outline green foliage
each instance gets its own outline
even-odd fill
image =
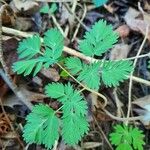
[[[61,127],[62,129],[62,134],[61,134],[65,142],[66,143],[70,145],[74,145],[78,143],[78,142],[83,136],[88,131],[89,127],[86,117],[87,111],[87,103],[79,93],[79,91],[73,89],[73,88],[70,83],[66,85],[65,85],[58,83],[51,83],[53,84],[49,84],[45,87],[45,91],[46,95],[52,98],[57,99],[62,103],[62,107],[63,116],[59,120],[56,115],[57,111],[58,110],[54,111],[53,109],[46,105],[40,104],[33,107],[32,112],[26,117],[27,123],[24,128],[24,132],[23,136],[26,142],[31,143],[44,144],[46,148],[51,148],[59,137],[59,131]],[[62,126],[60,126],[59,121],[62,121]]]
[[[27,116],[26,121],[27,119],[27,123],[24,127],[23,134],[24,140],[28,143],[32,143],[43,144],[48,148],[52,148],[52,147],[56,140],[58,140],[59,136],[58,130],[59,128],[59,120],[55,114],[55,111],[48,106],[46,105],[40,104],[34,106],[31,113]]]
[[[143,150],[143,145],[145,144],[143,140],[144,136],[142,133],[142,131],[135,127],[129,126],[127,126],[123,124],[124,125],[118,125],[114,126],[114,132],[110,134],[110,139],[111,143],[117,147],[116,150]]]
[[[70,145],[74,145],[78,143],[84,135],[84,134],[88,132],[89,128],[86,116],[87,114],[87,104],[83,97],[80,94],[81,91],[74,90],[70,83],[64,85],[60,83],[51,83],[53,84],[48,84],[45,88],[46,95],[54,99],[56,99],[60,102],[62,106],[58,110],[54,110],[47,105],[41,104],[34,106],[32,111],[27,117],[27,122],[24,128],[24,132],[23,137],[27,143],[31,143],[44,144],[46,148],[50,149],[54,144],[57,139],[58,141],[60,134],[64,142]],[[56,28],[48,30],[48,31],[44,33],[43,41],[38,34],[36,35],[25,39],[20,42],[17,50],[20,60],[14,63],[12,67],[14,72],[18,74],[24,74],[25,76],[33,73],[34,77],[43,67],[48,69],[51,65],[56,64],[61,68],[63,68],[57,62],[60,61],[60,57],[62,57],[62,53],[64,45],[64,41],[63,37],[59,31]],[[115,61],[101,60],[88,64],[78,58],[70,57],[65,60],[65,67],[69,70],[71,74],[77,76],[77,81],[82,82],[90,89],[98,90],[100,86],[102,81],[105,85],[110,87],[119,85],[119,81],[120,82],[127,78],[127,74],[128,76],[132,70],[132,63],[129,61]],[[88,56],[100,56],[113,46],[117,42],[118,36],[112,29],[112,26],[106,24],[106,21],[100,20],[94,25],[90,31],[86,33],[83,40],[79,44],[79,50],[84,54]],[[142,139],[138,144],[134,137],[137,136],[139,141],[142,137],[140,131],[134,128],[129,128],[130,132],[128,134],[128,127],[123,126],[122,129],[126,131],[126,135],[122,135],[121,130],[119,132],[113,133],[111,135],[112,144],[117,145],[120,150],[123,145],[126,149],[131,149],[131,145],[138,150],[143,146]],[[58,118],[57,112],[62,110],[62,116]],[[68,77],[67,71],[63,69],[63,75]],[[42,12],[50,11],[48,7]],[[127,138],[127,142],[121,141],[123,136],[123,140]]]
[[[110,87],[114,86],[114,87],[119,85],[119,81],[122,81],[128,78],[127,75],[131,74],[130,73],[133,69],[132,62],[130,61],[107,61],[109,62],[104,62],[102,68],[102,81],[103,81],[105,85]]]
[[[52,14],[57,10],[57,6],[56,3],[54,3],[50,6],[47,4],[44,5],[40,10],[41,13],[48,14]]]
[[[77,58],[69,57],[71,58],[67,58],[65,62],[65,65],[70,71],[73,75],[77,74],[78,76],[77,80],[81,81],[89,87],[89,88],[98,90],[101,83],[100,84],[101,79],[105,85],[110,87],[119,85],[119,82],[124,81],[122,80],[127,79],[127,75],[133,70],[132,63],[129,61],[107,61],[95,62],[91,64],[88,65],[83,62],[81,62],[81,60]]]
[[[86,85],[92,89],[97,89],[95,90],[99,89],[100,83],[100,76],[99,71],[100,67],[100,63],[99,62],[95,63],[97,62],[93,63],[89,65],[84,64],[83,68],[79,75],[77,79],[80,81],[81,81],[86,84]]]
[[[94,3],[96,7],[99,7],[105,4],[108,0],[93,0],[93,4]]]
[[[14,63],[12,67],[14,72],[17,72],[17,74],[22,74],[23,72],[25,76],[28,75],[34,70],[33,76],[35,76],[42,68],[43,67],[47,68],[51,65],[57,62],[57,59],[61,56],[63,48],[64,43],[63,42],[63,37],[60,32],[57,29],[53,28],[55,29],[51,29],[46,32],[45,31],[44,42],[45,50],[43,53],[41,50],[41,41],[39,36],[35,36],[25,39],[21,42],[20,43],[18,49],[17,49],[19,56],[20,59],[24,59],[26,60],[21,60],[15,63]]]
[[[84,36],[84,38],[79,44],[79,48],[82,53],[88,56],[92,56],[93,57],[95,55],[99,56],[104,53],[114,45],[117,41],[118,37],[117,33],[112,30],[112,26],[106,24],[106,21],[101,20],[97,22],[93,25],[89,32],[86,32]]]

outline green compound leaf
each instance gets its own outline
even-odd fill
[[[90,32],[86,32],[84,38],[79,44],[79,48],[81,52],[88,56],[92,56],[96,55],[99,56],[104,53],[109,49],[113,47],[113,45],[117,42],[118,38],[118,36],[116,32],[114,32],[111,25],[107,25],[106,22],[107,21],[101,20],[97,22],[96,22],[89,31]]]
[[[54,59],[56,59],[60,57],[62,53],[64,45],[64,42],[63,37],[59,30],[55,28],[50,30],[49,30],[46,32],[45,32],[44,36],[45,34],[44,39],[44,43],[49,52],[50,52],[52,53],[48,53],[50,54],[48,55]],[[50,50],[52,51],[49,51]]]
[[[75,91],[69,82],[67,85],[64,85],[56,83],[51,83],[53,84],[48,84],[45,89],[45,94],[53,98],[56,98],[63,104],[62,109],[63,113],[62,120],[62,136],[65,142],[66,143],[72,145],[77,144],[80,139],[81,141],[81,139],[85,133],[87,133],[89,126],[86,118],[87,110],[87,103],[76,89]]]
[[[44,144],[46,148],[52,148],[52,147],[57,139],[58,141],[59,135],[58,131],[59,129],[59,119],[55,116],[55,112],[50,108],[46,105],[41,104],[34,106],[31,113],[27,116],[26,121],[27,119],[27,123],[24,127],[23,136],[26,142],[32,144],[30,143]]]
[[[50,84],[47,84],[49,85],[45,86],[45,94],[50,97],[53,98],[59,98],[65,95],[64,90],[64,85],[60,83],[54,83]]]
[[[131,74],[130,73],[133,69],[132,62],[130,61],[107,61],[109,62],[104,62],[103,66],[102,67],[102,79],[105,85],[110,87],[114,86],[118,86],[120,84],[118,83],[128,78],[127,75]]]
[[[19,45],[17,51],[19,55],[19,57],[20,59],[25,58],[29,58],[27,57],[31,58],[37,54],[37,53],[41,53],[40,52],[41,43],[39,35],[35,35],[31,37],[25,39],[20,42],[19,41]]]
[[[131,150],[135,149],[139,150],[143,150],[143,145],[145,144],[143,140],[144,136],[141,131],[137,128],[135,126],[134,128],[131,126],[129,127],[123,124],[124,125],[116,125],[114,128],[114,132],[110,134],[110,140],[113,145],[117,146],[116,150],[127,150],[125,149]]]
[[[80,59],[79,58],[69,57],[71,58],[67,58],[65,62],[65,66],[69,69],[72,75],[75,75],[82,70],[83,66],[83,65]]]
[[[93,0],[93,4],[94,3],[96,7],[99,7],[105,4],[108,0]]]
[[[74,145],[78,143],[78,141],[82,138],[84,134],[88,132],[89,128],[89,126],[87,122],[86,117],[82,116],[79,116],[74,113],[70,112],[68,112],[68,116],[67,117],[63,117],[62,124],[62,136],[65,142],[66,143],[70,145]]]
[[[83,82],[83,83],[87,85],[87,87],[91,88],[92,89],[97,89],[95,90],[99,89],[100,83],[100,75],[99,71],[100,67],[100,63],[98,62],[94,62],[96,63],[93,63],[89,65],[84,64],[82,71],[80,72],[78,78],[77,78],[78,80]]]
[[[18,73],[16,74],[24,74],[24,76],[29,75],[34,69],[33,76],[35,76],[42,68],[43,67],[47,68],[51,65],[57,62],[57,59],[61,56],[63,48],[63,37],[59,31],[60,30],[54,29],[49,29],[45,34],[44,40],[45,44],[45,51],[43,52],[40,51],[40,44],[41,46],[40,38],[39,36],[35,36],[24,39],[21,43],[20,41],[18,49],[19,57],[20,58],[25,59],[14,63],[12,67],[13,71],[16,72]]]

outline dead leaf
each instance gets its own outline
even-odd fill
[[[1,10],[3,10],[2,15],[2,24],[6,26],[14,26],[16,17],[14,12],[9,5],[5,5],[4,9]]]
[[[136,9],[130,8],[129,9],[126,14],[125,17],[124,17],[127,24],[132,30],[142,33],[144,35],[146,34],[146,30],[147,26],[149,26],[150,26],[150,22],[150,21],[147,20],[150,20],[150,16],[148,13],[147,16],[144,12],[143,19],[137,17],[140,15],[140,12],[135,10]],[[150,27],[149,28],[148,39],[150,42]]]
[[[52,68],[48,69],[44,69],[44,67],[40,72],[46,77],[53,81],[55,81],[55,82],[59,80],[60,78],[60,76],[56,69]]]
[[[129,35],[130,31],[130,28],[126,25],[123,25],[119,26],[116,30],[116,31],[119,35],[119,37],[124,38],[125,38]]]
[[[26,31],[30,29],[31,29],[31,28],[34,24],[32,19],[31,18],[21,17],[17,17],[14,25],[14,28],[21,31]]]
[[[128,54],[130,51],[131,50],[131,46],[130,46],[127,44],[122,43],[120,44],[115,45],[115,47],[111,50],[110,57],[111,60],[120,60],[126,58],[127,58]]]
[[[139,98],[132,102],[132,104],[136,105],[135,106],[133,110],[140,115],[143,115],[144,116],[142,120],[141,118],[141,121],[146,128],[150,129],[150,95],[147,95],[147,96],[140,98]],[[135,107],[138,106],[140,107]]]
[[[39,11],[40,7],[41,7],[40,4],[40,3],[34,1],[28,0],[23,1],[25,0],[12,0],[10,4],[11,8],[13,9],[16,14],[23,13],[25,13],[27,15],[32,15]]]

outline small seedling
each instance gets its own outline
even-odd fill
[[[143,145],[145,144],[143,140],[144,136],[142,133],[142,131],[135,127],[129,126],[127,126],[123,124],[124,125],[118,125],[114,126],[114,132],[110,134],[110,140],[112,144],[116,146],[116,150],[143,150]]]

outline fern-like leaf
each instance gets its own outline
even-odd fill
[[[79,58],[69,57],[71,58],[67,58],[65,62],[65,66],[69,69],[72,75],[75,75],[82,70],[83,66],[83,65],[80,59]]]
[[[70,145],[74,145],[78,143],[79,139],[80,141],[81,139],[85,133],[87,133],[89,128],[87,127],[89,126],[87,122],[87,120],[85,116],[80,116],[82,115],[78,116],[75,112],[74,114],[72,110],[71,112],[68,112],[68,116],[67,117],[63,117],[62,122],[62,136],[65,142],[66,143]]]
[[[82,40],[79,44],[79,48],[81,52],[88,56],[92,56],[96,55],[99,56],[105,52],[109,49],[117,42],[118,36],[116,32],[114,32],[111,25],[107,25],[106,22],[107,21],[100,20],[94,24],[90,30],[90,31],[85,33],[84,40]]]
[[[45,87],[45,94],[53,98],[57,98],[63,105],[62,108],[63,112],[62,121],[62,136],[64,140],[67,144],[73,145],[77,143],[83,136],[86,132],[87,134],[88,128],[89,126],[86,118],[87,110],[87,104],[85,100],[83,100],[83,98],[79,93],[79,91],[73,89],[73,88],[69,82],[68,84],[63,86],[62,84],[55,83],[49,84]]]
[[[133,69],[132,62],[130,61],[107,61],[109,62],[104,62],[102,68],[102,79],[105,85],[110,87],[114,86],[118,86],[120,81],[122,81],[126,79],[127,79],[127,74],[128,76]]]
[[[54,29],[49,30],[46,32],[45,32],[44,36],[45,34],[44,39],[44,43],[47,48],[48,49],[50,49],[50,51],[48,50],[50,57],[54,59],[56,59],[60,57],[62,53],[64,44],[63,37],[59,30],[58,31],[55,27]]]
[[[64,90],[64,85],[60,83],[54,83],[50,84],[49,83],[46,87],[45,85],[45,91],[46,95],[52,98],[59,98],[65,95]]]
[[[20,43],[18,48],[19,58],[23,58],[25,59],[14,63],[12,67],[14,72],[17,72],[17,74],[24,74],[25,76],[28,75],[34,70],[33,75],[34,77],[42,68],[43,67],[47,68],[51,65],[57,62],[57,59],[61,56],[63,48],[63,37],[59,31],[60,30],[54,29],[49,29],[45,34],[44,41],[45,47],[45,51],[43,52],[40,51],[40,44],[41,46],[40,38],[39,36],[35,36],[25,39],[21,42]]]
[[[27,57],[31,58],[37,54],[40,53],[41,42],[40,39],[39,35],[35,35],[31,37],[25,39],[20,42],[19,41],[19,45],[17,51],[19,55],[19,57],[20,59],[25,58],[29,58]]]
[[[46,146],[44,147],[50,148],[52,147],[56,140],[58,140],[59,136],[58,130],[59,128],[59,121],[57,117],[55,116],[55,112],[48,106],[43,104],[39,104],[39,105],[34,106],[31,113],[27,116],[26,121],[27,119],[27,124],[25,125],[24,130],[23,136],[26,142],[31,144],[32,143],[43,144]]]
[[[114,132],[110,134],[110,140],[113,145],[117,146],[116,150],[123,150],[130,149],[132,150],[133,148],[139,150],[143,150],[143,145],[145,144],[143,140],[144,136],[141,131],[137,128],[135,127],[133,128],[132,126],[120,125],[116,125],[114,128]]]
[[[78,80],[83,82],[83,83],[87,85],[87,87],[91,88],[92,89],[97,89],[95,90],[99,89],[100,83],[100,75],[99,71],[100,67],[100,63],[98,62],[94,62],[96,63],[93,63],[89,65],[84,64],[82,71],[80,72],[78,78],[77,78]]]

